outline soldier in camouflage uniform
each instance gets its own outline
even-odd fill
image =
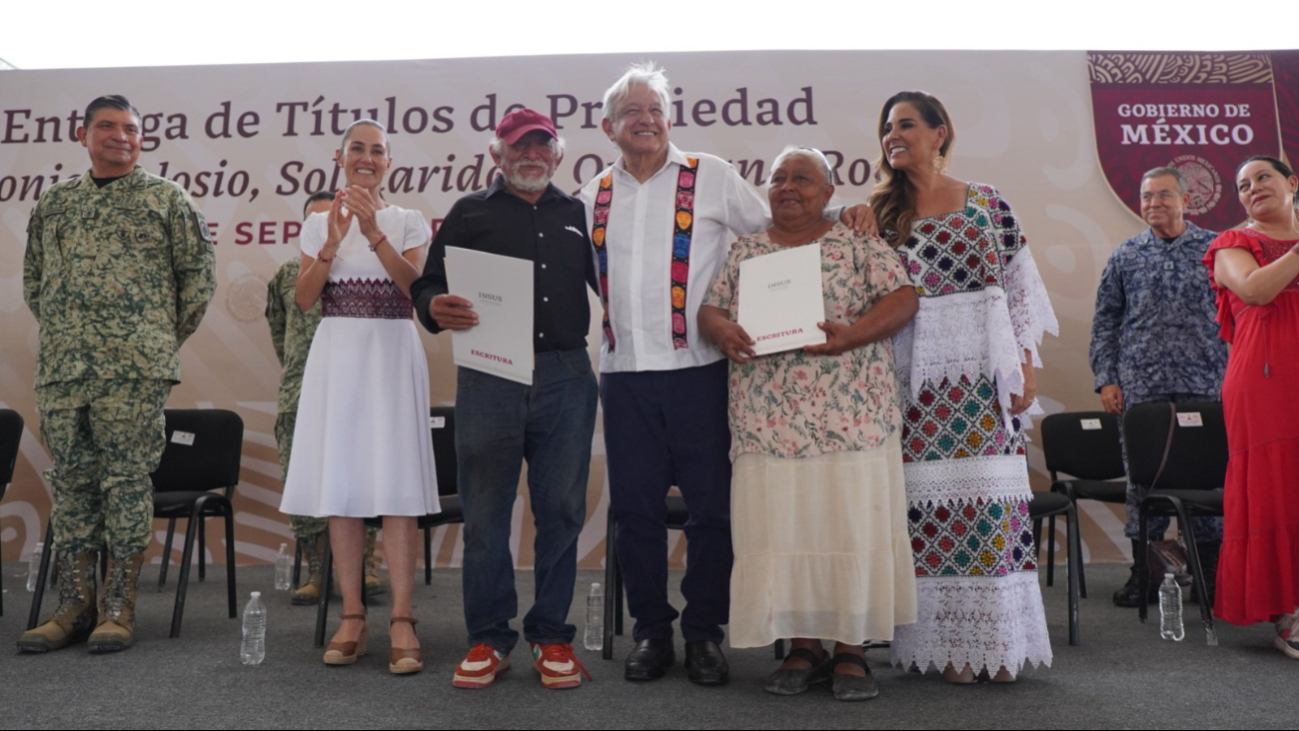
[[[278,392],[275,434],[282,471],[287,475],[303,374],[312,339],[321,319],[321,305],[318,301],[310,311],[302,312],[295,303],[295,289],[300,267],[300,258],[296,256],[284,262],[268,284],[266,314],[275,350],[283,368]],[[291,602],[295,605],[310,605],[318,603],[322,588],[321,569],[329,519],[295,515],[290,517],[290,527],[295,537],[306,549],[309,569],[308,579],[292,593]],[[387,588],[378,571],[378,561],[374,555],[377,529],[371,527],[367,531],[365,562],[365,593],[371,596],[384,593]],[[327,213],[334,196],[333,192],[321,191],[310,195],[304,207],[304,217],[314,213]]]
[[[93,167],[81,177],[54,185],[40,198],[30,218],[24,264],[24,297],[40,328],[35,387],[42,435],[55,465],[46,475],[53,487],[53,526],[59,571],[59,606],[47,622],[21,636],[19,650],[41,652],[88,640],[91,653],[123,650],[133,643],[136,584],[152,529],[152,487],[149,474],[157,468],[164,448],[164,403],[180,377],[178,349],[197,328],[215,291],[215,258],[208,226],[188,194],[173,182],[150,174],[137,165],[142,140],[140,114],[121,96],[106,96],[91,102],[76,136],[88,150]],[[98,548],[108,546],[108,575],[96,600],[91,591]]]

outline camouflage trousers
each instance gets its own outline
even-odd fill
[[[37,386],[36,394],[42,438],[52,454],[54,467],[45,473],[53,488],[52,524],[57,547],[77,552],[98,549],[103,543],[114,548],[146,549],[152,540],[152,485],[149,475],[158,467],[165,444],[164,406],[174,383],[165,380],[87,379]]]
[[[287,476],[292,447],[293,435],[296,423],[296,412],[277,414],[275,426],[275,435],[282,474]],[[298,540],[305,541],[324,533],[328,527],[328,518],[290,515],[290,529]],[[377,528],[367,527],[367,539],[377,533]]]

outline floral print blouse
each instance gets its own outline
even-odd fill
[[[762,453],[784,458],[804,458],[832,452],[869,450],[879,447],[900,427],[901,418],[891,341],[886,339],[834,356],[809,355],[800,349],[760,356],[745,364],[730,363],[729,383],[729,422],[732,434],[731,459],[743,453]],[[826,321],[850,326],[884,295],[912,283],[896,252],[881,239],[857,235],[839,223],[820,239]],[[738,313],[739,265],[747,259],[785,250],[763,233],[739,238],[729,249],[728,257],[705,297],[704,304],[727,310],[733,321]]]

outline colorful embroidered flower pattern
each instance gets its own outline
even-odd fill
[[[687,158],[687,164],[681,167],[678,178],[678,188],[675,200],[674,228],[671,273],[672,324],[674,349],[688,349],[687,320],[685,313],[693,214],[695,172],[698,167],[698,158]],[[596,250],[603,307],[602,324],[609,352],[613,352],[616,344],[609,316],[608,262],[606,235],[612,200],[613,175],[611,171],[601,179],[595,201],[592,241]]]
[[[958,507],[943,505],[929,512],[916,507],[909,508],[908,519],[913,553],[917,557],[916,572],[917,577],[936,576],[1002,576],[1019,571],[1031,571],[1036,569],[1033,538],[1028,515],[1028,504],[1026,500],[1011,499],[1004,501],[978,501]]]

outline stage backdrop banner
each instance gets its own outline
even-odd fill
[[[267,282],[282,262],[297,255],[302,205],[308,193],[342,184],[332,156],[345,125],[359,117],[374,117],[389,131],[394,161],[383,190],[392,203],[424,212],[434,227],[458,197],[489,185],[495,172],[486,149],[501,116],[523,104],[550,114],[569,145],[555,179],[560,188],[573,191],[615,160],[618,152],[601,129],[603,92],[636,56],[589,55],[422,61],[2,72],[0,83],[0,405],[18,410],[27,422],[14,482],[0,506],[0,546],[7,561],[24,560],[43,531],[50,507],[49,453],[41,442],[33,389],[38,327],[22,300],[22,262],[30,211],[43,190],[88,169],[86,151],[74,138],[85,105],[98,94],[123,93],[142,111],[145,136],[141,165],[189,189],[215,232],[219,286],[203,324],[181,350],[182,378],[168,406],[233,408],[246,422],[241,482],[236,491],[236,549],[240,562],[268,561],[291,535],[278,507],[282,485],[273,436],[279,369],[264,316]],[[872,190],[880,106],[899,89],[925,89],[943,99],[958,131],[950,171],[957,177],[996,185],[1016,209],[1061,322],[1061,336],[1044,342],[1038,394],[1049,413],[1097,408],[1087,352],[1097,282],[1112,249],[1144,228],[1134,216],[1139,145],[1123,145],[1123,125],[1157,125],[1158,119],[1121,117],[1120,104],[1216,104],[1221,116],[1192,122],[1198,125],[1228,124],[1229,151],[1187,143],[1176,134],[1149,159],[1150,167],[1188,156],[1210,160],[1213,226],[1239,220],[1228,171],[1234,155],[1278,151],[1273,89],[1283,78],[1267,54],[1228,55],[1222,73],[1154,78],[1155,65],[1112,60],[1129,54],[962,52],[752,52],[657,55],[671,78],[672,139],[682,150],[709,152],[730,160],[751,184],[764,185],[773,158],[788,144],[819,147],[834,165],[839,203],[861,203]],[[580,556],[584,567],[602,563],[608,501],[602,431],[597,429]],[[1086,502],[1081,508],[1086,557],[1101,561],[1127,558],[1120,508]],[[453,404],[455,387],[449,336],[423,333],[434,403]],[[512,545],[519,566],[532,566],[534,530],[524,488],[515,509]],[[459,529],[451,526],[434,535],[436,565],[459,565]],[[1040,448],[1032,443],[1029,457],[1035,489],[1047,488]],[[591,352],[599,351],[598,300],[592,295]],[[1121,177],[1104,161],[1118,155],[1134,158]],[[221,560],[220,531],[211,531],[207,555]],[[670,551],[679,563],[685,546],[674,532]],[[1229,105],[1250,115],[1225,117]],[[1163,139],[1147,128],[1146,141]]]
[[[1187,211],[1202,228],[1219,231],[1239,224],[1244,214],[1234,194],[1234,172],[1240,161],[1254,154],[1279,155],[1281,149],[1273,69],[1269,53],[1095,53],[1088,54],[1098,153],[1111,188],[1139,216],[1140,203],[1130,192],[1139,187],[1142,173],[1157,167],[1175,167],[1187,179],[1191,200]]]

